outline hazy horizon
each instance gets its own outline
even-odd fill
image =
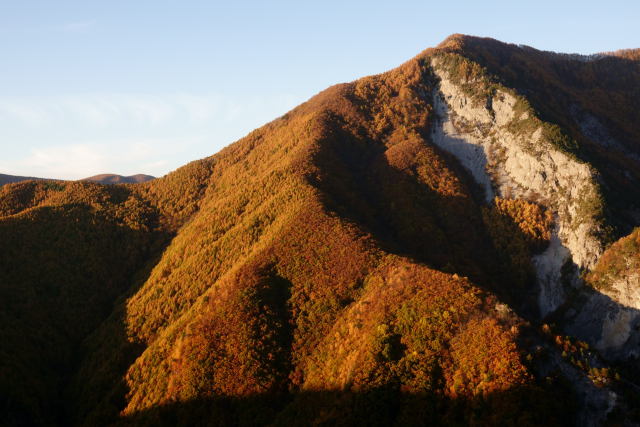
[[[73,180],[103,173],[163,175],[189,161],[208,156],[282,114],[329,86],[391,69],[454,33],[477,35],[554,51],[586,54],[640,46],[637,22],[640,6],[619,1],[608,2],[606,11],[596,2],[537,2],[532,6],[502,1],[453,4],[413,2],[325,2],[318,6],[282,1],[265,5],[258,2],[217,3],[189,1],[83,3],[75,0],[51,3],[7,1],[0,4],[0,52],[4,60],[0,75],[0,118],[2,149],[0,173]]]

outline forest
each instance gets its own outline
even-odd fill
[[[634,358],[607,359],[589,339],[566,333],[561,316],[541,318],[537,306],[537,257],[548,249],[555,233],[556,205],[542,201],[498,195],[487,203],[484,190],[453,155],[432,143],[432,129],[437,119],[432,95],[439,87],[429,61],[440,56],[465,83],[485,79],[509,88],[529,100],[526,106],[563,151],[590,165],[600,178],[603,198],[584,208],[602,217],[606,250],[592,271],[579,271],[582,286],[602,293],[624,277],[636,286],[640,267],[640,230],[636,218],[640,171],[637,161],[639,128],[640,65],[636,52],[622,52],[590,63],[490,40],[456,35],[391,71],[330,88],[212,156],[188,164],[163,177],[144,183],[105,185],[90,182],[26,181],[3,185],[0,190],[0,407],[6,425],[533,425],[581,424],[591,397],[616,392],[616,406],[602,411],[604,423],[640,422],[639,396],[632,386],[638,363]],[[595,116],[616,143],[615,149],[603,149],[597,132],[586,132],[574,117]]]

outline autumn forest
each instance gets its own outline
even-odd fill
[[[456,34],[389,72],[333,86],[212,156],[192,162],[163,177],[145,182],[108,185],[85,181],[26,180],[0,186],[0,424],[11,426],[192,425],[520,425],[633,425],[640,422],[640,152],[640,51],[623,51],[582,58]]]

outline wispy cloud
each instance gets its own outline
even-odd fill
[[[31,102],[25,102],[25,100],[16,99],[14,100],[0,100],[0,119],[4,118],[12,121],[16,120],[28,126],[33,126],[38,127],[43,125],[50,121],[51,117],[51,112],[39,105]]]
[[[144,173],[162,175],[191,160],[210,155],[259,126],[286,112],[301,100],[292,95],[276,95],[269,97],[229,97],[215,94],[205,95],[189,93],[161,94],[154,95],[129,93],[111,94],[94,93],[62,96],[0,97],[0,142],[3,146],[0,162],[0,173],[70,179],[75,179],[106,172],[125,174]]]
[[[12,162],[0,161],[0,169],[4,173],[52,178],[79,179],[102,173],[117,173],[127,175],[138,173],[146,173],[158,176],[165,174],[170,163],[169,159],[181,154],[182,149],[194,141],[187,138],[154,138],[145,140],[135,139],[116,139],[99,142],[92,142],[31,148],[24,156]]]
[[[34,26],[17,26],[19,25],[7,26],[4,25],[0,26],[0,33],[36,34],[49,33],[87,33],[98,25],[98,20],[93,19],[73,21],[63,23],[58,23]]]
[[[82,20],[84,21],[79,21],[67,23],[57,28],[63,32],[77,33],[85,32],[95,26],[96,22],[95,20]]]
[[[72,96],[40,97],[0,97],[0,120],[18,120],[29,126],[57,125],[60,121],[72,121],[78,125],[83,125],[103,127],[127,122],[148,126],[161,126],[173,120],[179,120],[185,123],[198,124],[213,120],[234,121],[244,114],[271,114],[274,108],[291,108],[297,100],[296,97],[284,95],[270,98],[254,98],[242,101],[237,101],[231,98],[217,95],[197,95],[184,93],[157,95],[122,93],[124,94],[87,94]]]
[[[103,170],[108,167],[107,159],[103,148],[89,145],[83,145],[79,144],[77,145],[37,148],[32,149],[27,157],[14,166],[34,171],[36,175],[44,177],[52,176],[56,177],[62,174],[67,174],[76,179],[92,175],[92,171]]]

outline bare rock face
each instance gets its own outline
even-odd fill
[[[629,310],[619,310],[611,314],[613,315],[604,319],[601,338],[597,345],[599,349],[605,350],[611,348],[618,348],[624,345],[630,337],[632,323],[638,315]]]
[[[469,82],[482,89],[471,94],[452,78],[441,60],[436,57],[431,62],[432,70],[439,80],[439,86],[433,95],[434,108],[439,118],[434,127],[432,138],[434,143],[455,156],[485,190],[487,203],[495,196],[528,200],[543,204],[555,213],[555,232],[549,248],[534,259],[540,291],[539,298],[540,312],[543,317],[556,310],[566,299],[563,281],[577,285],[575,269],[562,267],[574,265],[580,270],[592,268],[603,251],[603,247],[597,236],[601,224],[589,208],[599,197],[595,174],[591,168],[557,147],[545,136],[544,123],[537,119],[528,111],[518,108],[519,97],[505,88],[491,89],[488,82],[479,81]],[[568,271],[571,277],[565,277]]]
[[[640,274],[636,273],[633,273],[629,275],[623,275],[613,282],[610,288],[602,291],[604,293],[621,304],[634,309],[640,310]]]
[[[635,308],[622,305],[607,295],[586,288],[563,316],[566,333],[580,338],[589,342],[608,360],[627,360],[633,357],[640,357],[640,335],[637,331],[640,327],[640,312]]]
[[[495,197],[524,199],[542,204],[554,212],[554,231],[548,248],[532,259],[539,289],[538,300],[541,318],[548,316],[566,303],[568,292],[572,287],[580,289],[563,313],[566,332],[589,342],[609,360],[623,360],[640,355],[640,276],[634,274],[620,277],[606,289],[595,290],[583,286],[578,272],[592,269],[604,251],[603,245],[598,236],[602,226],[594,209],[600,196],[595,173],[592,168],[556,146],[545,133],[545,123],[535,118],[533,113],[521,108],[519,96],[505,88],[479,80],[456,82],[441,59],[435,57],[430,64],[439,82],[433,97],[434,108],[438,117],[433,129],[432,139],[435,144],[454,155],[484,189],[487,203]],[[606,134],[601,125],[592,120],[587,127],[591,137],[597,124],[598,135]],[[474,85],[476,90],[472,93],[463,86]]]
[[[604,353],[611,355],[615,358],[625,359],[631,356],[640,357],[640,335],[637,331],[640,327],[640,275],[632,273],[632,275],[620,278],[612,283],[610,288],[601,290],[599,294],[594,295],[591,299],[596,299],[600,296],[613,302],[603,316],[601,332],[596,344],[597,348]]]

